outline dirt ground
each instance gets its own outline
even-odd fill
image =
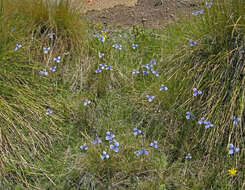
[[[84,11],[95,10],[101,10],[111,8],[117,5],[122,5],[131,7],[136,5],[137,1],[138,0],[85,0],[83,1]],[[76,0],[78,1],[80,0]]]
[[[137,0],[85,0],[83,3],[83,12],[90,21],[94,23],[98,23],[116,26],[121,27],[128,27],[134,24],[143,24],[147,26],[163,26],[172,21],[177,19],[176,15],[179,14],[184,15],[188,15],[197,8],[197,4],[198,0]]]

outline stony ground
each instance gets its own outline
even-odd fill
[[[177,14],[181,14],[188,15],[197,7],[197,0],[136,0],[85,0],[83,3],[83,12],[90,21],[94,23],[99,23],[106,24],[119,27],[126,27],[131,26],[134,24],[141,24],[143,23],[147,26],[163,26],[171,21],[176,20]]]

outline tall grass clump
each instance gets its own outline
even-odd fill
[[[76,9],[72,9],[69,1],[58,1],[60,2],[41,0],[26,0],[22,1],[14,0],[1,1],[0,25],[0,32],[1,36],[0,43],[0,114],[1,135],[0,142],[1,143],[0,154],[1,182],[7,184],[11,182],[23,184],[29,188],[32,177],[47,176],[49,175],[35,164],[35,160],[39,160],[48,152],[52,152],[51,146],[53,142],[60,140],[63,123],[67,117],[67,113],[63,110],[69,110],[66,101],[66,97],[69,92],[62,79],[64,75],[63,68],[67,65],[64,60],[73,62],[69,55],[77,53],[81,51],[83,45],[82,38],[86,31],[86,27]],[[60,56],[60,61],[57,65],[53,58]],[[50,47],[48,53],[44,53],[44,48]],[[51,68],[55,68],[52,73]],[[47,75],[44,71],[48,71]]]
[[[177,87],[175,95],[171,102],[173,110],[176,110],[176,117],[179,121],[187,111],[195,115],[195,123],[191,122],[184,122],[182,127],[178,126],[178,132],[175,133],[175,139],[170,139],[176,146],[174,155],[181,155],[182,150],[187,148],[195,153],[203,168],[209,168],[209,173],[200,170],[197,175],[204,179],[204,183],[193,187],[197,188],[204,187],[209,188],[240,189],[244,188],[244,182],[242,179],[244,176],[244,152],[229,154],[229,148],[230,144],[240,148],[244,147],[244,141],[245,131],[244,127],[245,109],[245,91],[244,87],[245,83],[245,56],[244,52],[245,48],[245,37],[244,39],[245,20],[244,13],[245,9],[245,5],[244,1],[213,1],[212,7],[207,7],[204,2],[202,7],[204,12],[200,14],[190,16],[188,20],[182,19],[176,24],[168,25],[163,46],[168,47],[162,50],[162,54],[167,54],[166,61],[170,63],[166,68],[166,76],[171,85]],[[227,173],[228,168],[233,166],[241,171],[240,176],[229,182],[223,182],[221,175]],[[201,125],[198,122],[202,123],[201,119],[203,116],[206,120],[215,125],[213,127]],[[194,96],[194,88],[202,91],[202,94]],[[213,163],[217,164],[213,170]],[[176,161],[176,156],[175,157],[172,161]]]
[[[205,1],[197,8],[204,9],[198,14],[194,13],[187,18],[180,19],[177,23],[169,25],[164,32],[136,27],[132,30],[118,34],[108,31],[106,40],[101,43],[101,34],[91,38],[89,49],[90,56],[94,57],[95,64],[91,65],[86,88],[92,93],[88,95],[94,103],[90,111],[80,115],[83,125],[92,126],[85,132],[103,134],[109,129],[114,129],[121,134],[131,134],[124,129],[128,126],[136,126],[143,130],[147,141],[159,139],[159,146],[165,153],[168,163],[167,169],[163,168],[156,188],[160,188],[160,183],[165,183],[168,189],[244,189],[244,168],[243,164],[244,156],[242,149],[244,145],[244,68],[244,14],[245,6],[243,1],[213,1],[212,6],[207,6]],[[118,98],[122,104],[113,104],[121,109],[125,104],[131,108],[125,112],[121,111],[122,117],[107,107]],[[148,64],[155,58],[157,63],[154,67],[161,74],[157,77],[151,73],[141,74]],[[112,121],[119,120],[118,124],[110,125],[105,131],[103,123],[103,115],[110,115]],[[93,149],[83,159],[91,159],[86,162],[77,160],[78,164],[93,167],[89,164],[92,159]],[[241,173],[233,178],[229,177],[228,170],[233,167]],[[101,183],[100,175],[94,169],[88,173]],[[240,148],[240,151],[229,155],[230,144]],[[113,71],[100,69],[100,64],[112,65]],[[162,83],[168,87],[167,91],[158,91]],[[186,112],[191,112],[195,117],[186,120]],[[150,103],[147,97],[154,94],[154,100]],[[192,156],[192,160],[185,159],[189,152]],[[107,184],[116,179],[112,177],[106,180]],[[195,95],[194,88],[201,91],[199,95]],[[135,49],[131,48],[133,43],[140,45]],[[101,52],[106,54],[101,58],[97,55]],[[138,70],[138,74],[132,74],[134,69]],[[113,92],[119,95],[111,97]],[[112,171],[119,175],[119,170]],[[196,175],[200,182],[196,183]],[[149,174],[148,179],[155,175]],[[207,125],[201,124],[204,120]],[[106,100],[104,104],[99,101]],[[119,127],[122,122],[124,127]]]

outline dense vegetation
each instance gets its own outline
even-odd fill
[[[245,132],[244,126],[245,110],[245,41],[244,37],[245,21],[245,2],[238,0],[200,2],[198,10],[189,16],[167,26],[164,31],[136,26],[126,30],[86,24],[77,7],[65,0],[58,3],[42,0],[7,0],[1,2],[0,23],[0,107],[1,141],[0,154],[1,180],[0,185],[1,189],[184,189],[226,189],[239,190],[245,188],[244,144]]]

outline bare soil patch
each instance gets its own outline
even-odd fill
[[[106,9],[111,8],[117,5],[122,5],[130,7],[135,6],[137,2],[137,0],[87,0],[83,1],[84,12],[90,11],[93,10],[102,10]],[[75,0],[78,1],[80,0]]]
[[[96,4],[90,4],[91,8],[87,9],[85,15],[91,22],[96,23],[101,23],[115,26],[124,27],[132,26],[134,24],[143,24],[147,26],[163,26],[172,21],[176,19],[176,14],[182,14],[186,15],[190,14],[193,9],[197,6],[197,0],[139,0],[136,2],[133,0],[89,0]],[[95,1],[100,2],[100,5],[95,3]],[[101,4],[102,2],[107,3],[107,5]],[[110,6],[112,8],[106,8]]]

